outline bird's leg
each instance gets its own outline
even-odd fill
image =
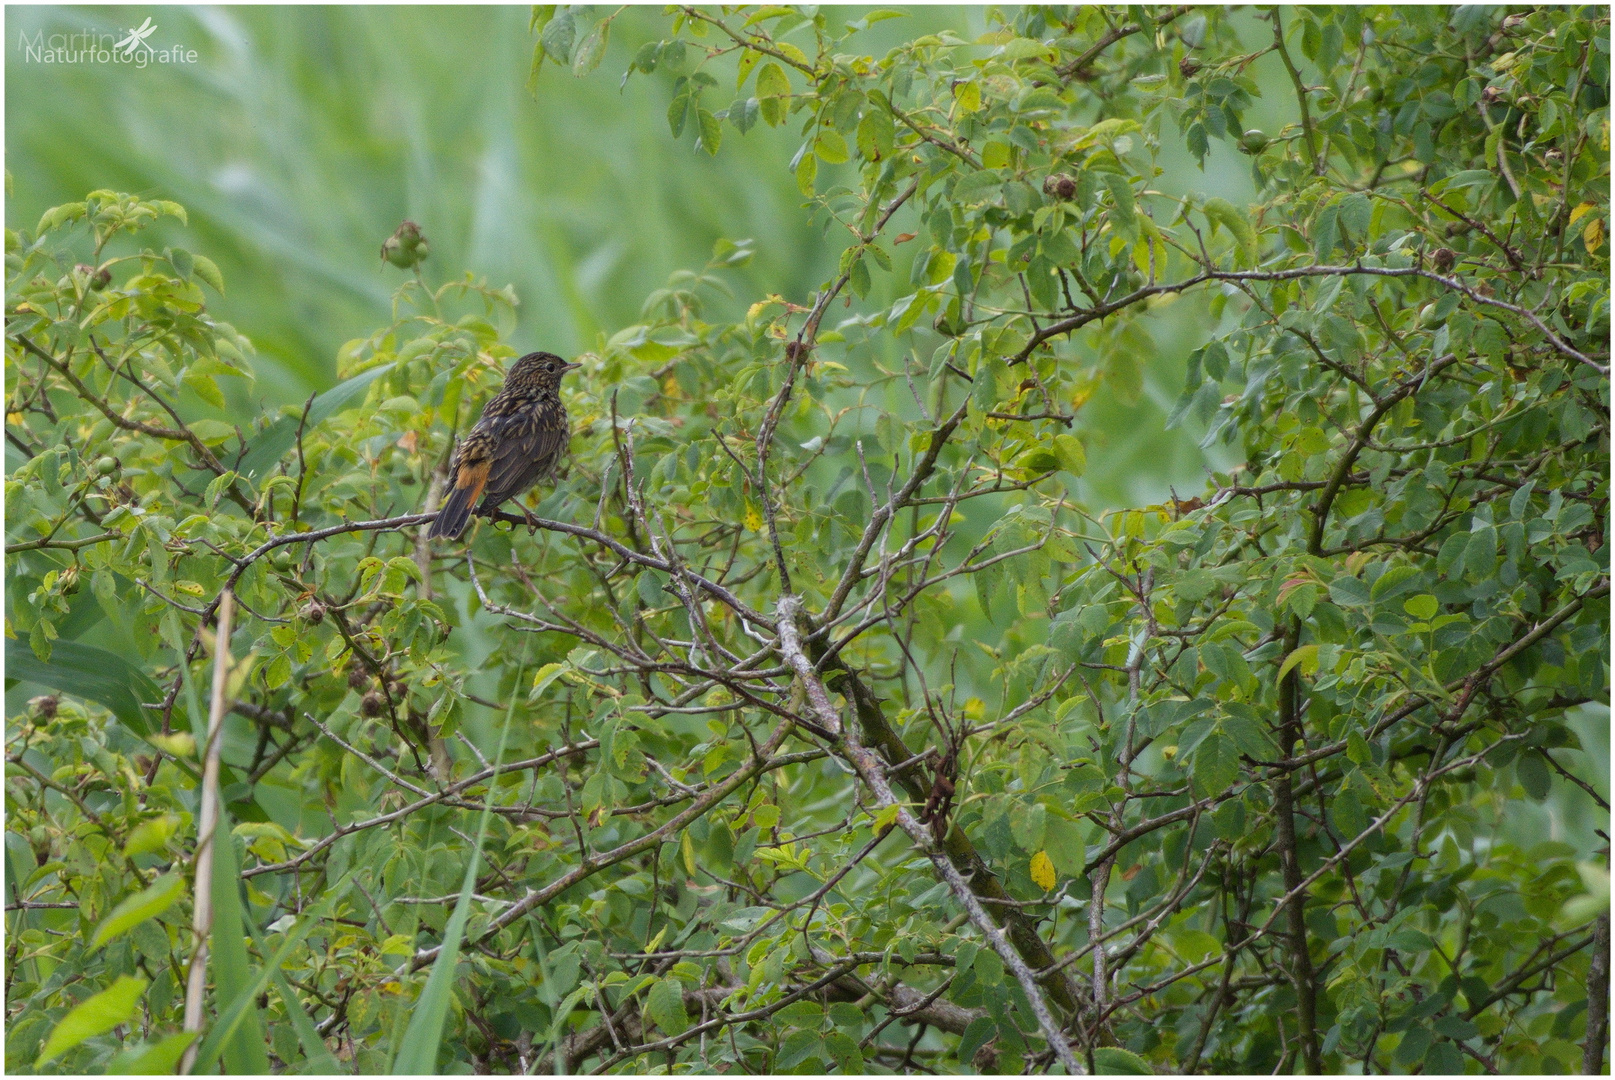
[[[540,527],[541,522],[524,503],[517,503],[526,519],[531,536],[535,535]]]

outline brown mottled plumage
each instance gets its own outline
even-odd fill
[[[487,515],[506,501],[517,496],[551,473],[566,451],[569,440],[568,417],[558,391],[563,374],[580,366],[545,351],[525,355],[511,367],[501,391],[487,403],[476,425],[459,446],[451,466],[452,489],[432,527],[430,537],[459,538],[480,496],[478,512]]]

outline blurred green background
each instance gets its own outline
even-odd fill
[[[190,211],[190,228],[166,220],[143,236],[147,244],[179,243],[217,261],[229,291],[214,309],[259,347],[256,399],[234,403],[243,419],[332,385],[338,346],[383,324],[401,272],[379,261],[380,242],[406,217],[421,223],[432,244],[429,280],[470,272],[496,286],[511,283],[521,299],[515,345],[575,353],[638,318],[641,300],[677,269],[701,267],[719,237],[755,239],[757,259],[727,276],[740,307],[771,292],[802,303],[830,275],[846,238],[807,213],[787,165],[798,144],[792,126],[726,132],[716,159],[693,148],[693,130],[673,140],[665,120],[674,74],[621,76],[639,45],[668,33],[659,8],[628,9],[615,20],[605,61],[584,79],[549,65],[528,92],[532,46],[527,7],[40,7],[6,8],[8,227],[31,230],[44,210],[103,186],[176,200]],[[1095,506],[1137,505],[1200,489],[1208,460],[1195,432],[1163,430],[1181,385],[1183,359],[1209,332],[1203,302],[1185,301],[1150,320],[1160,354],[1151,358],[1141,401],[1126,405],[1098,396],[1085,407],[1091,469],[1079,493]],[[28,63],[20,42],[42,33],[125,33],[150,15],[153,46],[195,49],[196,64],[149,65]],[[1196,189],[1247,202],[1253,192],[1245,158],[1219,145],[1202,173],[1174,137],[1162,156],[1164,191]],[[913,36],[949,27],[969,40],[988,29],[985,8],[921,8],[864,32],[865,50],[876,55]],[[1289,120],[1276,93],[1259,109],[1276,128]]]
[[[257,343],[256,397],[232,403],[241,421],[333,385],[339,345],[389,322],[390,296],[404,274],[379,260],[379,246],[404,217],[419,221],[433,245],[426,276],[435,283],[465,272],[514,287],[521,301],[514,345],[573,354],[639,318],[642,300],[676,269],[702,267],[719,237],[755,239],[757,258],[726,274],[738,309],[772,292],[802,303],[829,277],[846,239],[807,212],[787,165],[797,145],[794,127],[755,127],[744,137],[728,126],[717,158],[693,148],[694,131],[672,139],[665,120],[674,74],[621,76],[639,45],[668,33],[660,8],[628,9],[615,20],[605,59],[584,79],[548,65],[530,93],[527,87],[533,44],[527,7],[6,7],[7,226],[32,231],[43,210],[104,186],[179,201],[191,212],[188,229],[166,218],[142,237],[147,245],[181,244],[218,262],[229,289],[213,310]],[[1184,359],[1211,331],[1204,295],[1159,309],[1148,321],[1156,346],[1137,403],[1121,403],[1102,390],[1083,409],[1090,467],[1076,491],[1094,509],[1161,502],[1173,487],[1184,497],[1203,490],[1206,469],[1236,462],[1229,448],[1200,449],[1198,429],[1164,429],[1182,383]],[[154,47],[195,49],[196,64],[135,68],[122,64],[49,65],[25,61],[23,37],[87,32],[123,35],[149,15]],[[1255,197],[1247,159],[1218,142],[1201,171],[1169,125],[1160,153],[1160,191],[1215,193],[1243,206]],[[1593,847],[1591,800],[1558,784],[1548,804],[1509,803],[1510,829]],[[985,8],[921,7],[864,33],[865,51],[876,54],[916,35],[950,27],[968,40],[987,30]],[[1274,134],[1296,118],[1284,71],[1271,55],[1250,68],[1264,92],[1246,119]],[[1608,711],[1588,709],[1573,717],[1602,777],[1608,775]],[[1252,48],[1271,38],[1268,26],[1241,15]],[[896,298],[876,288],[870,306]]]

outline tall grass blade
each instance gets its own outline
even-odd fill
[[[435,1074],[439,1047],[453,989],[453,980],[460,946],[468,918],[483,846],[490,817],[495,784],[490,783],[474,846],[458,901],[445,930],[443,942],[393,1065],[393,1075]],[[496,767],[502,760],[511,720],[519,694],[512,692],[493,763]],[[525,656],[525,645],[523,661],[518,663],[515,686],[521,687]]]
[[[220,1011],[218,1018],[198,1051],[193,1072],[209,1072],[223,1052],[232,1073],[239,1071],[229,1063],[230,1047],[244,1027],[256,1021],[255,998],[264,993],[271,981],[278,980],[283,987],[284,980],[279,974],[280,968],[292,951],[320,922],[338,898],[346,894],[347,886],[353,875],[351,870],[322,900],[304,913],[260,971],[242,986]],[[314,1040],[334,1065],[334,1061],[315,1032]],[[298,1003],[296,1013],[313,1028]],[[253,938],[262,941],[255,930]]]
[[[225,591],[218,610],[213,691],[210,711],[204,714],[189,670],[183,640],[179,644],[180,667],[187,701],[201,748],[205,747],[195,886],[195,926],[199,937],[188,978],[185,1031],[200,1031],[203,1021],[206,974],[210,968],[214,977],[216,999],[233,1001],[252,980],[243,935],[238,865],[230,832],[230,816],[219,799],[219,749],[229,667],[229,638],[234,596]],[[234,1074],[268,1074],[269,1063],[258,1015],[254,1010],[237,1026],[225,1050],[226,1066]],[[188,1051],[181,1070],[189,1072],[197,1056]]]

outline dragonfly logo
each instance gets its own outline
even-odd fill
[[[155,32],[156,26],[148,16],[140,27],[130,29],[128,35],[114,46],[114,50],[121,50],[126,59],[132,58],[136,50],[142,48],[155,54],[155,49],[146,39]]]
[[[107,64],[124,64],[141,69],[154,64],[193,64],[199,61],[198,51],[180,46],[160,46],[151,40],[159,27],[147,16],[139,26],[130,28],[123,35],[88,30],[70,33],[19,32],[18,47],[23,63],[70,64],[96,63]]]

